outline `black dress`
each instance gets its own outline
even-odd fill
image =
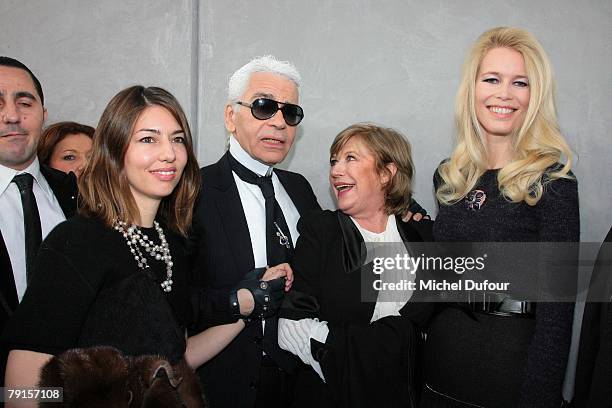
[[[191,313],[186,283],[187,259],[182,240],[167,230],[165,234],[174,263],[172,292],[165,294],[159,285],[165,278],[165,262],[148,259],[149,269],[143,270],[139,268],[122,235],[116,230],[106,227],[100,220],[77,216],[55,227],[43,243],[36,262],[35,273],[19,307],[7,326],[2,338],[11,348],[57,355],[70,348],[104,345],[114,346],[127,355],[159,354],[174,362],[182,358],[186,347],[184,326],[189,322]],[[159,242],[158,233],[152,228],[140,229],[155,242]]]
[[[315,344],[311,349],[314,357],[320,364],[326,380],[325,384],[309,366],[298,373],[294,407],[412,407],[415,401],[416,350],[418,346],[418,328],[431,312],[430,305],[407,303],[400,311],[401,316],[389,316],[370,323],[376,303],[364,301],[362,295],[371,298],[372,285],[373,276],[371,263],[364,265],[363,240],[358,230],[348,216],[338,211],[321,211],[302,217],[298,224],[300,234],[292,263],[295,279],[292,289],[286,296],[279,317],[294,320],[317,318],[328,323],[329,332],[325,345]],[[429,240],[431,233],[431,221],[422,221],[412,226],[395,217],[402,240],[407,243]]]
[[[445,308],[433,318],[429,327],[424,356],[424,365],[426,386],[421,407],[464,407],[471,406],[494,407],[559,407],[561,400],[561,392],[571,337],[573,303],[537,303],[535,318],[497,316],[490,314],[470,314],[459,308]],[[494,242],[577,242],[579,238],[579,217],[577,183],[574,179],[558,179],[545,184],[544,195],[534,207],[523,203],[512,203],[500,194],[497,181],[498,170],[489,170],[483,174],[475,189],[485,193],[486,198],[478,210],[468,201],[462,200],[450,206],[440,205],[433,231],[435,241]],[[437,174],[433,182],[440,179]]]

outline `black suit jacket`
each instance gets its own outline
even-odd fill
[[[18,304],[18,297],[13,276],[12,266],[3,236],[0,230],[0,333],[2,332],[8,319],[16,308]],[[76,176],[72,173],[67,174],[44,165],[41,165],[40,169],[56,197],[61,208],[66,218],[73,216],[77,209],[77,191]],[[0,380],[3,385],[6,353],[4,346],[0,348]]]
[[[612,302],[596,302],[586,300],[581,331],[580,344],[576,372],[574,405],[578,408],[590,408],[609,407],[612,399],[612,331]],[[589,298],[593,290],[598,293],[596,299],[601,300],[603,295],[607,295],[612,301],[612,227],[602,244],[593,270],[589,292]]]
[[[217,163],[201,169],[202,189],[195,207],[191,241],[194,266],[192,279],[193,299],[196,315],[195,333],[212,326],[235,322],[229,306],[229,293],[247,273],[255,267],[251,241],[244,211],[226,153]],[[203,366],[199,372],[207,396],[214,407],[252,407],[255,400],[263,350],[275,360],[278,365],[289,372],[295,366],[295,359],[289,354],[279,349],[277,342],[277,318],[266,319],[265,336],[262,336],[261,321],[253,321],[217,356]],[[276,174],[301,216],[310,210],[320,208],[310,185],[304,177],[296,173],[275,169]]]

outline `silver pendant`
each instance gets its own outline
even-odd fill
[[[290,250],[291,245],[288,237],[285,235],[276,222],[274,222],[274,224],[277,230],[276,235],[279,239],[279,243],[280,245],[285,247]]]

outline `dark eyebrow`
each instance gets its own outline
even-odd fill
[[[142,128],[137,131],[137,133],[140,132],[147,132],[154,133],[159,135],[161,133],[158,129],[146,128]]]
[[[262,92],[258,92],[256,93],[252,96],[256,98],[261,97],[271,99],[275,100],[274,99],[274,95],[268,93]]]
[[[35,96],[31,93],[27,91],[19,91],[15,93],[15,97],[16,99],[23,98],[28,98],[33,100],[37,100]],[[5,97],[6,95],[1,89],[0,92],[0,97]]]
[[[161,131],[157,129],[147,128],[141,128],[143,129],[139,129],[136,133],[141,132],[149,132],[154,133],[158,135],[161,135]],[[169,135],[173,135],[185,133],[182,129],[178,129],[174,131]]]
[[[275,100],[275,96],[271,94],[263,92],[258,92],[253,95],[254,100],[255,99],[260,98],[265,98],[273,100],[282,104],[285,104],[296,105],[286,100],[284,101],[280,101],[276,99]]]
[[[27,91],[19,91],[15,93],[15,95],[16,99],[23,98],[28,98],[33,100],[37,100],[35,96],[31,93]]]

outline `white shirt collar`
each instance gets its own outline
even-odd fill
[[[386,226],[384,232],[376,233],[368,230],[359,225],[359,223],[352,217],[350,217],[353,222],[358,229],[362,236],[365,242],[400,242],[401,240],[394,215],[389,215],[388,217]]]
[[[249,153],[246,152],[235,138],[234,135],[230,135],[229,146],[230,144],[229,150],[233,157],[239,162],[247,168],[260,176],[263,176],[272,174],[273,167],[263,163],[251,157]]]
[[[49,193],[49,188],[48,183],[41,181],[43,176],[40,170],[40,165],[37,157],[26,169],[20,171],[16,170],[2,165],[0,165],[0,196],[4,193],[12,181],[15,175],[24,173],[28,173],[32,175],[37,184],[46,192],[44,193]]]

